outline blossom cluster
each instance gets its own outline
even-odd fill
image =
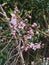
[[[35,49],[40,49],[41,47],[40,43],[37,43],[33,44],[32,42],[27,44],[26,45],[25,47],[23,46],[20,48],[23,49],[26,51],[28,51],[30,49],[37,50]]]
[[[19,32],[18,36],[20,33],[22,36],[22,38],[24,42],[24,47],[22,44],[21,49],[24,49],[26,51],[31,48],[34,50],[39,49],[41,48],[40,43],[36,43],[30,42],[28,41],[33,39],[35,34],[38,35],[39,33],[40,32],[36,31],[37,25],[38,24],[34,22],[32,25],[31,23],[29,27],[29,23],[25,24],[27,23],[22,20],[20,21],[19,22],[18,17],[16,14],[19,12],[18,8],[15,8],[14,12],[15,13],[11,14],[11,22],[10,20],[11,27],[11,33],[12,35],[16,35],[17,29]],[[36,32],[37,33],[34,33],[34,29]],[[29,15],[28,14],[28,16],[29,16]],[[30,17],[31,17],[31,16],[30,15]]]

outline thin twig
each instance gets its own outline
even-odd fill
[[[17,64],[19,57],[18,55],[17,60],[15,57],[14,61],[9,65],[13,65]]]
[[[18,54],[20,53],[18,53],[12,56],[6,61],[4,65],[6,65],[10,60],[11,59],[17,56],[17,55],[20,56]]]
[[[44,32],[38,29],[36,30],[38,31],[48,37],[49,37],[49,34],[47,34]]]
[[[4,16],[4,15],[1,11],[0,14]]]
[[[4,10],[0,4],[0,8],[6,18],[7,18],[7,16]]]
[[[21,58],[21,61],[22,65],[25,65],[25,63],[22,52],[20,49],[20,45],[18,48],[18,51]],[[2,11],[5,16],[8,23],[8,25],[10,29],[11,32],[11,28],[9,23],[9,19],[6,14],[6,13],[0,4],[0,7]],[[18,44],[18,40],[16,39],[16,35],[13,35],[14,38],[16,42],[16,44]],[[20,40],[20,42],[19,45],[21,42]]]
[[[12,50],[9,56],[9,58],[14,51],[15,50],[19,47],[18,46]]]
[[[5,51],[3,50],[6,49],[6,48],[9,44],[11,42],[12,38],[11,38],[8,43],[1,51],[1,52]]]

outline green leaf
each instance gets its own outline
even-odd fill
[[[0,65],[2,64],[3,59],[1,57],[0,60]]]
[[[11,14],[15,13],[14,12],[10,7],[10,10],[8,12]]]

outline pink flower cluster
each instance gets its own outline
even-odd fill
[[[28,24],[26,24],[22,21],[18,22],[18,21],[17,17],[15,13],[20,11],[17,9],[17,6],[14,11],[14,14],[11,14],[12,18],[11,16],[11,20],[10,23],[12,24],[11,27],[11,33],[12,35],[16,35],[16,30],[18,29],[20,33],[20,30],[25,30],[26,32],[27,33],[23,35],[23,37],[24,41],[28,41],[29,39],[33,39],[34,34],[35,34],[33,29],[32,28],[34,28],[34,29],[37,28],[37,24],[35,23],[32,24],[32,27],[30,25],[30,27],[26,25]],[[28,44],[26,44],[26,45],[21,47],[21,49],[24,49],[26,51],[31,48],[34,50],[38,49],[42,48],[41,47],[40,43],[35,43],[35,44],[28,42]],[[37,36],[39,33],[37,30],[36,32]],[[28,16],[31,20],[31,16],[29,15]],[[25,27],[25,28],[24,29],[24,27]],[[21,33],[22,35],[22,32]]]
[[[41,47],[40,43],[36,43],[33,47],[34,50],[38,49],[42,48]]]
[[[11,34],[14,35],[16,34],[16,30],[17,28],[24,29],[25,25],[25,23],[21,22],[18,24],[18,22],[17,18],[15,14],[11,14],[12,18],[11,16],[11,21],[9,22],[13,25],[11,25],[11,31],[12,29]]]
[[[35,24],[34,22],[32,25],[33,28],[36,28],[37,26],[36,22]]]
[[[32,29],[31,29],[27,32],[31,35],[34,36],[34,33]]]
[[[26,45],[21,47],[21,49],[25,49],[23,50],[28,51],[30,48],[34,50],[38,49],[42,48],[41,47],[40,43],[37,43],[33,44],[32,42],[27,44]]]
[[[29,35],[25,35],[23,36],[24,40],[27,40],[32,38],[32,36],[28,34]]]
[[[40,43],[34,43],[36,44],[30,43],[29,42],[25,48],[25,52],[26,51],[31,48],[34,50],[38,49],[42,48],[41,47]]]

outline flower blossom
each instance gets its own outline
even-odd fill
[[[25,52],[26,51],[31,48],[34,50],[42,48],[41,47],[39,43],[37,43],[33,44],[32,42],[30,43],[28,43],[25,48]]]
[[[20,13],[20,12],[17,7],[17,5],[14,9],[14,13],[17,14],[15,13]]]
[[[34,44],[31,42],[32,43],[28,43],[25,48],[25,52],[26,51],[31,48],[33,48]]]
[[[33,28],[36,28],[37,26],[36,22],[35,24],[34,22],[32,25]]]
[[[25,23],[21,22],[20,22],[18,26],[18,28],[23,29],[24,29],[25,25]]]
[[[33,37],[30,35],[25,35],[23,36],[24,40],[32,39],[31,38]]]
[[[32,29],[28,31],[29,34],[33,36],[34,36],[34,32],[32,30]]]
[[[32,49],[34,50],[39,49],[41,48],[40,43],[35,43]]]
[[[21,50],[24,49],[24,46],[21,46]]]
[[[30,48],[29,47],[30,46],[25,47],[25,51],[26,51]]]
[[[40,43],[38,43],[34,46],[36,46],[36,49],[40,49],[41,45],[40,47]]]
[[[31,49],[34,45],[31,41],[30,46]]]
[[[36,31],[36,35],[40,34],[38,33],[40,32]]]
[[[11,17],[11,22],[10,23],[15,26],[17,23],[16,15],[15,14],[11,14],[12,18]]]
[[[32,49],[35,50],[36,50],[36,46],[34,45]]]
[[[49,57],[47,57],[47,60],[49,60]]]
[[[31,19],[32,18],[31,15],[27,15],[29,16],[27,17]]]

